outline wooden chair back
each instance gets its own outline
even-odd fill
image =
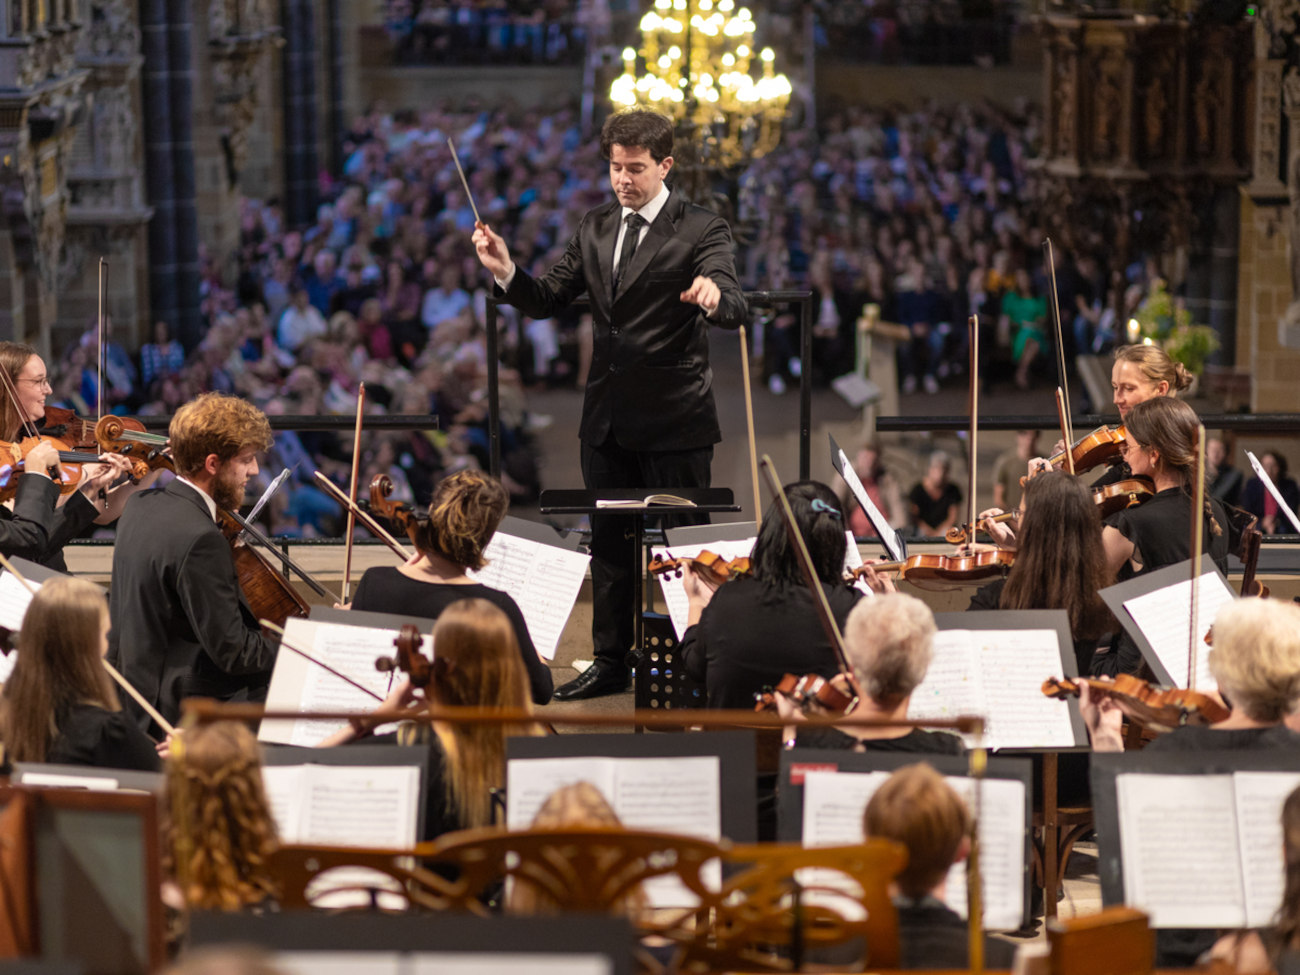
[[[452,892],[438,875],[416,869],[411,862],[417,851],[283,844],[270,856],[266,867],[276,885],[280,908],[286,911],[321,909],[342,910],[368,909],[389,911],[412,910],[438,911],[453,908]]]
[[[1155,954],[1155,936],[1146,914],[1133,908],[1118,906],[1104,909],[1099,913],[1068,920],[1054,920],[1047,925],[1052,975],[1147,975],[1154,970]]]

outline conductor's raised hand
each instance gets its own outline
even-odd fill
[[[697,305],[710,314],[716,310],[720,301],[721,293],[717,284],[710,278],[703,276],[697,276],[688,289],[682,292],[679,297],[681,301]]]
[[[472,241],[481,263],[495,278],[503,281],[509,278],[514,269],[514,265],[510,257],[507,245],[502,237],[491,230],[487,224],[479,221],[472,236]]]

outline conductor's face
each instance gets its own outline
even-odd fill
[[[612,188],[621,204],[633,210],[639,210],[658,194],[663,181],[673,164],[672,157],[665,157],[661,162],[655,162],[648,149],[613,144],[610,153],[610,179]]]

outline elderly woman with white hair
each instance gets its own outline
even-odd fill
[[[1209,665],[1221,695],[1231,709],[1228,719],[1211,726],[1185,726],[1152,740],[1146,747],[1147,751],[1238,750],[1256,750],[1300,747],[1300,736],[1286,725],[1300,723],[1300,607],[1284,600],[1249,598],[1224,605],[1214,620]],[[1094,751],[1122,751],[1123,745],[1119,707],[1101,695],[1088,694],[1086,687],[1079,706],[1091,736]]]
[[[922,683],[931,661],[936,628],[931,610],[916,597],[885,591],[874,598],[862,599],[849,614],[844,631],[845,650],[858,692],[858,701],[850,715],[905,721],[912,693]],[[957,755],[965,752],[961,739],[951,734],[901,726],[895,727],[807,727],[799,729],[795,744],[800,747],[949,754]],[[789,705],[782,707],[782,714],[798,719]]]

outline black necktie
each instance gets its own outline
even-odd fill
[[[641,227],[647,222],[638,214],[632,213],[625,216],[624,221],[626,226],[617,264],[614,283],[617,288],[630,264],[638,244]]]

